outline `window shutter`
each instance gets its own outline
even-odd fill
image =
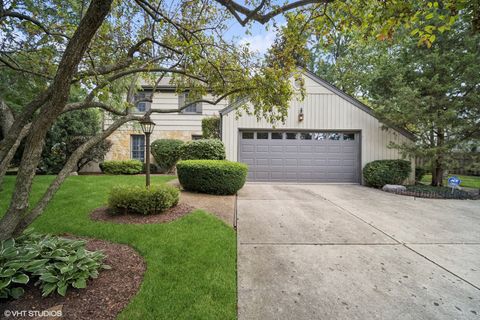
[[[202,114],[203,110],[203,106],[201,102],[198,102],[196,105],[196,113]]]

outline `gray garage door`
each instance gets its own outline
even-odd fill
[[[356,132],[302,132],[290,131],[286,132],[274,131],[241,131],[239,137],[240,141],[239,161],[249,165],[248,181],[319,182],[337,182],[342,183],[359,182],[360,160],[359,152],[360,146],[360,134]]]

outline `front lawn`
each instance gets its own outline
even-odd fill
[[[458,176],[461,181],[460,187],[464,187],[475,188],[480,189],[480,176],[469,176],[452,174],[448,176]],[[422,178],[421,182],[425,184],[430,184],[432,178],[431,174],[427,174]],[[447,179],[444,180],[444,185],[447,186],[448,184]]]
[[[105,204],[108,192],[112,186],[119,184],[142,185],[145,178],[141,176],[73,176],[68,179],[56,195],[43,215],[34,223],[35,231],[49,233],[70,233],[75,235],[92,237],[130,245],[146,259],[147,268],[140,291],[123,312],[119,315],[119,319],[236,319],[236,243],[234,230],[212,215],[199,210],[179,220],[167,224],[127,225],[91,221],[88,216],[92,210]],[[33,186],[33,201],[37,201],[54,176],[38,176]],[[4,212],[8,204],[7,195],[12,193],[15,176],[7,176],[5,180],[5,190],[0,192],[0,212]],[[152,184],[163,183],[173,178],[164,176],[152,176]]]

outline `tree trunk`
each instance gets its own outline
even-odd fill
[[[0,132],[2,135],[2,139],[8,135],[8,131],[9,131],[14,122],[14,116],[12,111],[2,99],[0,99]]]
[[[40,114],[33,120],[30,134],[27,137],[26,144],[17,176],[14,193],[6,213],[0,221],[0,240],[10,238],[13,234],[28,208],[29,197],[34,176],[42,153],[44,140],[47,132],[51,126],[61,113],[68,100],[69,93],[72,79],[77,67],[97,30],[103,22],[110,9],[112,0],[92,0],[86,13],[68,44],[60,62],[54,79],[48,91],[52,92],[49,102],[41,107]]]
[[[4,177],[12,160],[22,141],[26,136],[29,132],[30,128],[30,124],[27,125],[27,126],[23,128],[14,144],[5,157],[1,162],[0,160],[0,192],[2,189],[2,185]]]
[[[445,138],[443,129],[439,129],[437,135],[437,150],[435,158],[432,164],[432,181],[431,186],[443,186],[443,178],[445,169],[443,161],[444,160],[443,147]]]

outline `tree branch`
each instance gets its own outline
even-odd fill
[[[67,39],[71,39],[66,35],[61,33],[52,32],[40,22],[36,19],[34,18],[18,12],[1,10],[0,13],[0,20],[2,20],[2,18],[9,17],[16,18],[22,20],[28,21],[40,28],[42,31],[48,35],[53,36],[59,36]]]
[[[262,8],[264,4],[263,1],[256,9],[250,9],[234,1],[230,0],[214,0],[217,2],[227,8],[234,16],[241,25],[245,26],[249,21],[254,20],[262,24],[266,23],[273,18],[278,15],[288,11],[294,9],[311,4],[318,3],[323,4],[327,4],[332,2],[336,0],[303,0],[295,1],[291,3],[278,7],[264,14],[262,14],[259,12]],[[241,18],[238,13],[245,15],[245,19]]]

